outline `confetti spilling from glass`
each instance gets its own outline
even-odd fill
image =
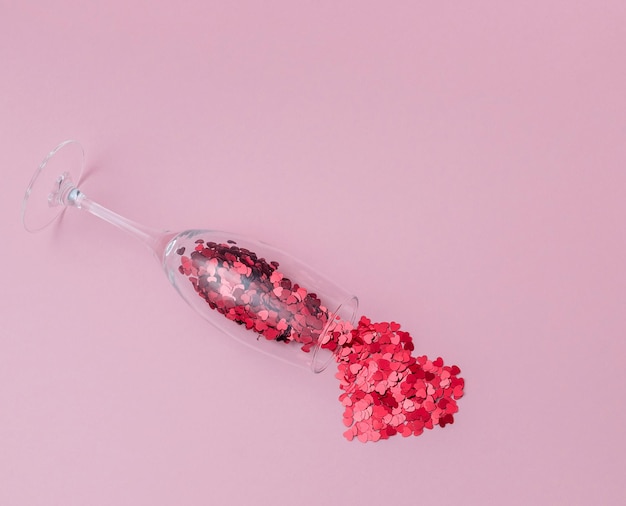
[[[446,366],[440,357],[431,362],[426,356],[414,357],[411,353],[414,349],[412,337],[395,322],[372,323],[368,318],[362,317],[355,328],[348,322],[330,319],[329,311],[315,293],[311,293],[281,273],[277,262],[258,258],[254,252],[236,245],[235,241],[220,244],[199,239],[193,251],[187,256],[183,247],[176,251],[181,257],[179,272],[187,277],[200,297],[225,317],[270,340],[286,343],[299,343],[303,352],[309,352],[319,341],[320,347],[332,351],[338,366],[337,376],[343,393],[338,397],[344,408],[344,423],[348,428],[343,434],[348,440],[377,441],[399,434],[405,437],[422,434],[424,430],[454,423],[454,415],[458,410],[457,402],[464,394],[464,382],[456,365]]]

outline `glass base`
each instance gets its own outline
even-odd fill
[[[62,143],[49,153],[35,172],[25,194],[22,205],[22,222],[26,230],[33,232],[39,231],[53,223],[65,210],[63,194],[68,188],[72,188],[79,183],[83,172],[85,157],[83,148],[77,141],[69,140]]]

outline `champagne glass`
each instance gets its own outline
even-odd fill
[[[87,197],[79,187],[85,162],[84,150],[78,142],[68,139],[49,153],[37,169],[26,191],[22,206],[22,221],[28,231],[37,233],[61,217],[67,208],[85,211],[129,233],[147,246],[161,265],[170,283],[187,303],[209,322],[225,333],[250,346],[287,362],[309,368],[316,373],[323,371],[333,359],[341,335],[351,330],[356,320],[358,301],[356,297],[290,255],[261,241],[213,229],[189,229],[178,232],[156,230],[124,218]]]

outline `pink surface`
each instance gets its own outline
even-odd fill
[[[341,504],[530,504],[625,504],[626,279],[624,226],[626,178],[626,4],[620,0],[600,2],[360,2],[67,2],[0,2],[0,165],[3,177],[0,216],[4,240],[0,324],[0,505]],[[214,331],[179,299],[141,244],[89,216],[69,212],[60,225],[34,236],[22,231],[18,213],[24,188],[42,157],[61,140],[79,138],[87,150],[89,175],[83,187],[92,198],[140,222],[177,229],[193,226],[216,227],[258,237],[290,251],[359,295],[364,313],[377,320],[397,320],[416,338],[416,350],[460,365],[468,385],[455,424],[420,436],[365,445],[343,440],[338,383],[331,372],[316,376],[251,351]]]

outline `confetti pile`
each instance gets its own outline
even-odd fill
[[[453,416],[458,410],[456,400],[463,396],[464,380],[458,377],[460,370],[457,366],[444,366],[442,358],[431,361],[425,356],[413,357],[411,352],[414,348],[411,335],[400,330],[400,325],[394,322],[372,323],[367,317],[362,317],[356,329],[339,337],[336,356],[339,370],[336,376],[340,381],[340,388],[345,392],[339,398],[345,408],[344,423],[349,428],[343,434],[349,441],[356,437],[363,442],[385,439],[397,434],[404,436],[419,435],[426,429],[431,429],[436,425],[443,427],[454,422]]]
[[[279,264],[274,261],[269,262],[232,241],[220,244],[200,239],[187,257],[183,246],[176,251],[181,257],[179,272],[189,280],[198,294],[209,306],[231,320],[268,339],[287,344],[297,342],[304,352],[310,352],[316,343],[332,352],[338,364],[337,378],[343,391],[339,398],[344,408],[344,423],[348,428],[343,434],[348,440],[377,441],[398,434],[405,436],[422,434],[423,430],[454,423],[458,399],[463,396],[464,380],[459,377],[460,369],[456,366],[444,366],[442,358],[431,361],[425,356],[412,357],[414,346],[410,334],[400,330],[398,323],[373,323],[363,316],[355,329],[348,321],[330,320],[329,312],[315,293],[311,293],[278,271]]]

